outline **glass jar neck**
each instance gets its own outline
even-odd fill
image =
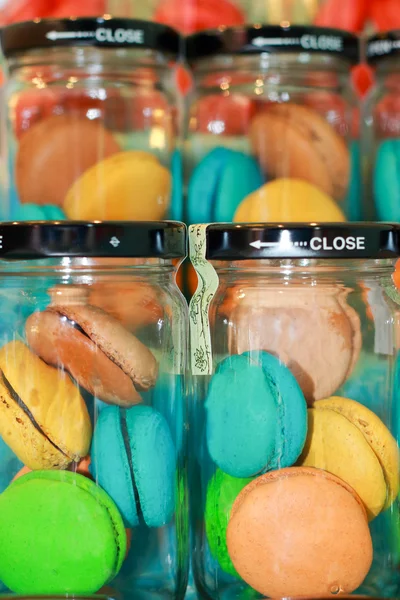
[[[131,80],[137,79],[144,82],[153,83],[164,76],[168,69],[168,63],[166,57],[152,50],[112,48],[80,47],[64,47],[33,50],[19,55],[8,60],[7,65],[10,76],[25,78],[32,80],[35,76],[48,80],[64,78],[70,73],[75,73],[79,78],[80,74],[92,76],[100,75],[105,78],[109,74],[114,78],[127,78]]]
[[[241,56],[223,55],[199,61],[194,68],[194,75],[197,86],[204,88],[219,86],[225,92],[228,86],[251,84],[259,78],[260,86],[267,81],[276,85],[288,83],[314,89],[318,88],[322,90],[328,89],[335,91],[348,84],[349,74],[349,66],[346,61],[327,55],[314,55],[306,53],[292,54],[271,54],[263,53],[258,55]]]
[[[377,81],[379,86],[384,88],[391,93],[400,93],[400,56],[394,56],[387,58],[380,63],[377,68],[376,75]]]
[[[340,260],[328,259],[278,259],[272,260],[222,261],[212,261],[213,265],[221,282],[225,281],[226,283],[251,282],[255,284],[267,280],[281,285],[287,283],[294,282],[303,283],[307,285],[317,286],[319,282],[325,284],[342,283],[346,285],[351,285],[358,281],[380,281],[391,284],[396,262],[396,259],[344,259]]]

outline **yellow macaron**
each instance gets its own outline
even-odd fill
[[[98,163],[86,171],[72,186],[67,193],[64,204],[64,209],[68,218],[75,220],[91,220],[100,218],[106,220],[157,220],[165,218],[170,204],[171,184],[171,174],[158,160],[155,156],[150,153],[142,151],[128,151],[118,153]]]
[[[398,476],[399,468],[399,450],[396,442],[389,430],[377,415],[358,402],[342,397],[334,397],[323,400],[316,401],[312,408],[308,409],[309,432],[299,465],[323,469],[339,477],[347,483],[358,493],[366,508],[370,521],[392,504],[399,490]]]
[[[314,221],[337,222],[347,221],[342,211],[331,197],[314,185],[301,179],[289,178],[279,178],[264,185],[256,191],[245,198],[239,206],[234,216],[234,222],[310,222]]]

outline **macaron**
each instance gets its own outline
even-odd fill
[[[62,207],[67,193],[76,179],[80,177],[85,171],[101,160],[119,152],[120,148],[111,133],[98,122],[69,115],[61,115],[47,118],[37,123],[26,132],[19,141],[16,157],[15,172],[17,189],[21,203],[26,204],[53,205]],[[97,214],[95,218],[101,218]]]
[[[242,489],[253,480],[250,478],[236,478],[229,475],[218,469],[208,485],[205,510],[205,522],[207,538],[211,553],[218,562],[223,571],[235,577],[239,576],[231,561],[228,551],[226,539],[226,533],[233,504]]]
[[[400,163],[400,139],[388,139],[380,144],[376,155],[374,171],[374,181],[373,185],[376,211],[379,220],[390,221],[400,221],[400,206],[399,202],[400,194],[400,179],[399,175]]]
[[[334,285],[308,286],[288,285],[285,291],[275,286],[256,286],[243,288],[239,286],[233,289],[221,311],[228,317],[231,324],[228,336],[229,351],[233,354],[240,354],[249,350],[263,350],[277,356],[292,372],[304,394],[308,403],[333,395],[351,374],[359,356],[362,343],[360,320],[357,313],[347,302],[347,292]]]
[[[166,217],[170,205],[172,180],[169,170],[163,166],[152,153],[141,151],[129,151],[116,154],[97,163],[90,167],[73,183],[65,197],[64,210],[69,219],[80,220],[102,219],[107,220],[134,220],[141,221],[162,219]]]
[[[234,222],[346,222],[346,217],[334,200],[323,191],[314,185],[304,180],[292,178],[280,178],[267,183],[246,197],[237,208],[233,218]]]
[[[265,182],[257,162],[252,157],[241,152],[222,147],[216,147],[207,154],[194,170],[189,184],[188,197],[188,219],[190,223],[221,222],[232,221],[236,209],[245,198],[260,187]]]
[[[22,204],[16,206],[11,215],[11,219],[17,221],[42,221],[46,220],[51,221],[65,220],[66,217],[62,210],[57,206],[48,205],[44,206],[33,204]]]
[[[250,352],[245,354],[229,356],[219,364],[211,380],[205,404],[207,418],[206,427],[207,446],[211,458],[222,471],[234,477],[247,478],[274,469],[291,466],[297,460],[304,446],[307,430],[307,422],[306,405],[303,393],[289,369],[275,357],[265,352]]]
[[[18,458],[8,445],[4,441],[0,436],[0,462],[1,466],[0,477],[0,494],[6,489],[18,472],[23,468],[23,464]]]
[[[94,433],[91,454],[91,472],[97,482],[113,499],[120,510],[127,527],[134,527],[144,522],[148,527],[161,527],[169,523],[173,515],[175,503],[176,467],[175,450],[168,425],[161,413],[148,406],[138,405],[128,410],[124,410],[114,406],[104,408],[99,415]]]
[[[308,411],[308,437],[298,464],[323,469],[341,478],[355,490],[365,505],[369,520],[373,519],[383,510],[392,505],[399,491],[399,449],[396,441],[387,427],[378,416],[361,403],[342,397],[333,397],[318,401]]]
[[[292,178],[307,181],[335,200],[343,200],[347,193],[350,176],[350,158],[349,151],[344,140],[334,129],[319,113],[308,107],[291,103],[276,103],[269,106],[254,117],[251,124],[250,133],[253,150],[268,178]]]
[[[126,553],[126,534],[121,515],[111,498],[90,480],[78,474],[62,471],[36,471],[23,476],[10,485],[0,497],[0,578],[12,592],[23,595],[82,595],[96,593],[116,576],[120,569]]]
[[[160,320],[164,319],[164,310],[160,300],[160,290],[154,286],[143,282],[138,282],[116,281],[114,276],[110,276],[109,281],[105,281],[103,277],[101,282],[97,282],[90,286],[88,300],[89,304],[97,307],[112,315],[132,332],[149,325],[154,325]]]
[[[26,336],[30,346],[46,363],[57,366],[68,371],[81,386],[104,402],[126,406],[141,402],[140,391],[146,391],[155,385],[158,371],[157,361],[149,349],[124,327],[117,319],[99,308],[66,298],[62,296],[50,305],[45,311],[33,313],[26,321]]]
[[[321,470],[308,468],[290,468],[268,473],[258,478],[244,488],[234,503],[227,531],[227,544],[229,553],[236,570],[249,585],[261,594],[272,598],[299,597],[326,597],[353,592],[362,584],[370,569],[373,556],[372,542],[364,506],[354,490],[343,481],[331,474]]]
[[[65,469],[73,462],[77,462],[88,454],[91,440],[92,428],[86,405],[77,388],[66,373],[47,364],[33,353],[26,345],[19,341],[13,341],[0,348],[0,435],[24,465],[34,470],[47,469]]]

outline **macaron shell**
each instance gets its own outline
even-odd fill
[[[169,427],[162,414],[148,406],[139,405],[125,412],[127,432],[131,451],[131,457],[135,482],[139,497],[141,510],[145,523],[150,527],[161,527],[169,523],[173,515],[175,507],[176,463],[176,454]]]
[[[276,438],[277,404],[277,388],[270,384],[262,368],[248,357],[248,356],[229,356],[218,367],[211,381],[205,405],[207,416],[206,432],[208,449],[211,457],[221,470],[234,477],[250,477],[262,472],[267,468],[272,457],[274,457]],[[247,404],[251,398],[251,407]]]
[[[395,439],[389,430],[380,418],[372,411],[362,404],[350,399],[336,396],[315,403],[315,408],[321,408],[334,411],[342,415],[357,427],[363,435],[376,455],[383,470],[388,489],[384,507],[386,509],[391,506],[398,494],[399,490],[399,448]]]
[[[23,468],[23,464],[16,455],[0,436],[0,462],[2,466],[0,474],[0,494],[5,490],[19,471]]]
[[[341,200],[346,196],[350,175],[350,158],[348,149],[344,141],[324,118],[315,111],[305,106],[293,104],[274,104],[254,118],[251,125],[250,133],[253,149],[265,171],[272,177],[289,177],[303,179],[315,185],[328,195],[337,200]]]
[[[26,334],[29,345],[46,363],[63,368],[70,373],[79,384],[92,394],[105,402],[122,406],[131,406],[142,401],[140,395],[136,390],[130,377],[101,351],[95,343],[82,333],[76,329],[58,313],[54,311],[34,312],[26,321]]]
[[[361,502],[353,490],[338,478],[317,469],[291,468],[271,472],[255,480],[242,491],[234,504],[227,532],[228,549],[234,566],[246,582],[261,594],[272,598],[295,597],[327,597],[333,594],[350,593],[359,587],[367,575],[372,563],[372,543],[365,512]]]
[[[122,325],[118,320],[99,308],[89,305],[75,305],[63,306],[59,305],[48,309],[64,315],[70,320],[78,324],[97,346],[131,378],[137,390],[147,390],[154,386],[158,375],[158,365],[154,356],[148,348],[126,329]]]
[[[231,222],[236,211],[241,202],[250,194],[256,191],[264,182],[264,178],[258,165],[254,158],[239,152],[229,151],[229,155],[226,156],[226,161],[225,165],[222,169],[218,183],[216,196],[212,210],[212,221],[217,222]]]
[[[1,514],[0,577],[12,591],[21,594],[90,594],[96,592],[117,574],[124,558],[126,549],[126,536],[121,517],[109,496],[88,479],[69,472],[41,471],[26,475],[13,483],[0,497]],[[35,511],[27,510],[33,504]]]
[[[188,194],[188,219],[189,223],[206,223],[211,222],[213,206],[215,205],[219,180],[223,169],[230,154],[230,150],[222,147],[216,147],[207,154],[198,164],[195,168],[189,183]]]
[[[119,146],[110,132],[99,123],[71,115],[60,115],[44,119],[29,129],[20,139],[16,157],[16,180],[19,197],[22,203],[62,206],[67,192],[76,179],[89,168],[99,161],[119,151]]]
[[[399,176],[400,160],[400,140],[396,139],[391,139],[383,142],[378,149],[375,162],[374,177],[374,192],[377,216],[381,220],[396,221],[400,221],[400,206],[399,202],[400,194],[400,180]]]
[[[322,408],[318,401],[313,408],[308,410],[308,425],[309,433],[303,453],[299,460],[299,465],[307,467],[317,467],[335,475],[344,481],[354,489],[360,497],[366,508],[369,520],[374,519],[382,510],[386,500],[387,492],[385,480],[382,468],[376,455],[359,429],[344,416],[336,411]]]
[[[239,206],[234,216],[234,222],[311,222],[315,221],[330,222],[346,222],[345,216],[334,200],[314,185],[300,179],[276,179],[264,185],[255,192],[246,197]]]
[[[240,577],[233,565],[228,553],[226,538],[226,533],[233,504],[242,489],[252,481],[248,478],[236,478],[226,474],[218,469],[214,476],[208,484],[205,511],[205,522],[207,537],[211,553],[218,562],[223,571],[235,577]]]
[[[347,304],[347,295],[341,290],[332,286],[299,289],[288,287],[284,294],[276,287],[259,286],[246,289],[245,295],[240,288],[234,289],[225,306],[221,307],[221,311],[228,316],[231,324],[228,341],[230,353],[240,353],[256,350],[263,350],[278,357],[291,370],[309,404],[334,394],[350,374],[359,356],[361,344],[361,325],[356,311]],[[309,331],[313,331],[313,337],[309,336]]]
[[[103,409],[98,416],[94,432],[91,450],[91,460],[90,471],[98,484],[110,495],[121,513],[126,527],[136,527],[139,522],[130,467],[121,428],[121,413],[119,408],[115,406],[108,406]]]
[[[303,393],[295,378],[287,367],[275,356],[266,352],[254,352],[244,353],[251,357],[253,361],[260,364],[268,378],[274,382],[278,391],[277,398],[277,414],[278,422],[275,453],[274,459],[269,463],[269,469],[279,469],[292,466],[300,456],[306,440],[307,432],[307,405]]]
[[[162,166],[152,154],[140,151],[127,151],[107,158],[88,169],[71,187],[65,197],[64,208],[68,218],[78,220],[91,220],[95,219],[112,220],[134,220],[141,221],[162,219],[166,217],[170,204],[172,180],[169,170]]]
[[[12,388],[25,404],[32,415],[41,431],[36,427],[23,409],[13,397],[4,382],[0,382],[0,393],[3,399],[0,405],[1,416],[0,421],[0,434],[24,464],[32,469],[49,468],[64,468],[73,461],[77,461],[88,454],[92,431],[90,419],[84,400],[68,375],[48,365],[34,354],[22,342],[16,341],[7,344],[0,349],[0,367]]]

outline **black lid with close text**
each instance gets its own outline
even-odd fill
[[[337,56],[352,64],[359,62],[360,52],[360,46],[358,37],[348,32],[337,29],[312,26],[293,25],[289,23],[284,23],[280,25],[254,25],[230,27],[203,31],[188,37],[186,43],[186,50],[189,61],[194,63],[199,59],[220,55],[233,55],[299,53],[320,54],[328,54]]]
[[[310,223],[272,224],[209,224],[206,231],[207,243],[207,259],[212,260],[285,259],[300,259],[304,258],[315,259],[331,258],[340,259],[363,258],[368,259],[395,258],[400,256],[400,225],[388,223],[328,223],[324,224]]]
[[[41,19],[13,24],[3,28],[0,34],[2,49],[6,58],[31,50],[45,48],[81,46],[88,46],[104,48],[138,48],[154,50],[172,57],[177,57],[181,49],[181,38],[180,34],[168,26],[144,20],[120,18],[114,18],[107,15],[101,17],[58,19]]]
[[[386,58],[396,56],[400,56],[400,29],[384,32],[375,35],[369,38],[366,43],[366,54],[368,63],[372,65],[376,65]]]
[[[0,223],[0,259],[27,260],[62,257],[158,258],[166,259],[183,258],[187,255],[187,236],[186,227],[183,223],[170,221],[150,222],[138,222],[100,221],[90,222],[56,221],[52,222],[39,221],[35,222],[18,222]]]

